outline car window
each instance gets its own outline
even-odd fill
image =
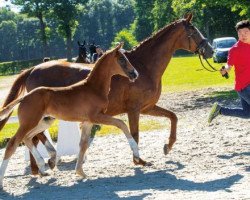
[[[218,48],[229,48],[233,46],[236,42],[235,40],[226,40],[218,42],[217,47]]]

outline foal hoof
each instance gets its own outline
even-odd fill
[[[140,158],[135,158],[134,156],[133,161],[135,165],[149,166],[152,166],[152,163],[151,162],[147,162],[143,160]]]
[[[170,151],[172,149],[169,148],[167,144],[165,144],[163,150],[164,150],[164,154],[167,155]]]
[[[31,174],[35,176],[38,175],[39,175],[39,170],[33,170],[32,169]]]
[[[54,168],[56,164],[55,160],[50,158],[48,161],[48,166],[49,164],[50,169],[54,169]]]
[[[42,177],[45,176],[49,176],[51,174],[47,171],[43,171],[45,172],[40,172],[40,174]]]
[[[87,178],[87,176],[83,171],[82,169],[77,169],[76,172],[76,174],[82,177],[83,179]]]

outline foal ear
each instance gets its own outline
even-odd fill
[[[185,18],[187,22],[191,22],[193,17],[193,14],[191,13],[187,13],[184,15],[184,19]]]
[[[116,48],[115,46],[115,51],[117,51],[122,48],[122,47],[124,43],[123,42],[119,42],[121,43],[117,44]]]

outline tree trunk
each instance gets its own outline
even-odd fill
[[[67,38],[66,37],[67,45],[67,59],[68,61],[72,61],[72,38],[71,31],[68,31]]]
[[[43,21],[43,17],[42,13],[39,13],[38,16],[37,16],[40,22],[41,35],[43,46],[43,57],[51,56],[50,55],[49,49],[48,47],[47,38],[45,30],[46,26],[45,22]]]

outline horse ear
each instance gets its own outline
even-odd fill
[[[78,42],[78,46],[80,46],[80,42],[78,40],[77,44]]]
[[[123,45],[122,41],[121,43],[117,44],[117,45],[114,50],[114,52],[118,52],[120,50]]]
[[[84,39],[83,45],[87,44],[86,43],[86,41]]]
[[[121,49],[124,44],[124,42],[121,42],[117,44],[115,48],[117,50]]]
[[[193,14],[191,13],[187,13],[184,15],[184,19],[185,18],[187,22],[191,22],[193,17]]]

